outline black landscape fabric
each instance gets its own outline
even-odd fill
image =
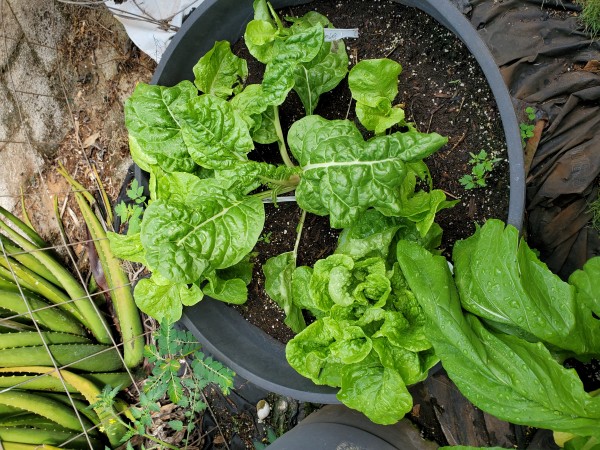
[[[489,47],[500,68],[505,81],[514,100],[517,111],[521,114],[528,105],[537,109],[537,119],[546,121],[538,147],[532,157],[527,180],[527,203],[526,230],[529,243],[540,251],[542,258],[554,272],[566,278],[592,256],[600,255],[600,236],[590,225],[589,202],[598,198],[600,171],[600,62],[600,41],[590,39],[577,16],[569,13],[579,6],[568,1],[484,0],[471,0],[471,21]],[[523,114],[518,120],[526,120]]]

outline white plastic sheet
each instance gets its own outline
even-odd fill
[[[122,3],[118,4],[111,0],[106,2],[106,5],[116,18],[123,24],[128,35],[134,44],[158,63],[169,42],[181,25],[184,17],[205,0],[127,0]]]

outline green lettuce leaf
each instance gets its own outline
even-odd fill
[[[296,333],[298,333],[306,327],[306,324],[300,308],[294,304],[293,299],[292,278],[296,265],[296,256],[294,252],[287,252],[276,256],[269,258],[263,266],[263,271],[265,275],[265,290],[271,299],[276,302],[285,313],[284,323]]]
[[[202,290],[206,296],[228,303],[235,304],[242,304],[246,302],[248,295],[247,284],[245,280],[236,277],[228,278],[222,271],[216,270],[205,274],[206,283],[202,285]]]
[[[196,284],[190,284],[173,282],[163,277],[155,271],[150,278],[144,278],[139,281],[134,288],[134,296],[136,304],[141,311],[160,321],[166,319],[172,322],[179,320],[182,314],[183,306],[191,306],[202,300],[204,294]]]
[[[196,88],[190,81],[183,81],[172,87],[165,87],[140,83],[136,87],[133,93],[125,102],[125,121],[130,137],[135,140],[136,160],[142,166],[146,166],[155,162],[164,170],[169,172],[173,171],[192,172],[196,166],[189,154],[188,144],[184,141],[182,132],[189,114],[188,102],[197,97],[198,93]]]
[[[296,67],[294,75],[294,90],[301,99],[307,115],[312,115],[318,103],[320,95],[333,89],[344,79],[348,71],[348,58],[343,40],[331,42],[323,42],[318,53],[311,61],[300,64]],[[332,26],[330,21],[324,16],[314,11],[310,11],[301,18],[287,18],[294,23],[291,28],[293,34],[319,24],[324,27]]]
[[[206,94],[211,94],[221,98],[228,99],[232,94],[240,91],[243,83],[248,74],[247,64],[245,60],[236,56],[231,51],[229,41],[217,41],[214,45],[198,62],[193,69],[195,77],[194,83],[199,90]]]
[[[315,384],[337,386],[341,386],[341,370],[345,365],[331,356],[330,345],[335,342],[335,335],[339,333],[339,327],[336,321],[325,316],[324,318],[312,323],[286,344],[286,358],[292,367],[300,374],[312,380]]]
[[[337,395],[338,399],[351,408],[361,411],[376,423],[385,425],[398,423],[412,408],[412,398],[400,374],[395,370],[381,365],[377,356],[373,356],[358,363],[345,366],[343,370],[341,388]]]
[[[577,296],[575,287],[554,275],[519,236],[517,229],[500,221],[492,219],[488,221],[469,238],[456,244],[453,253],[457,285],[464,308],[482,318],[491,320],[497,323],[519,328],[545,342],[578,355],[600,356],[600,320],[593,317],[591,305],[598,312],[598,294],[594,293],[596,300],[592,302],[584,292],[598,292],[598,287],[592,288],[593,270],[585,270],[573,275],[575,282],[582,285],[578,280],[587,279],[589,283]],[[587,268],[592,268],[596,263],[592,262]]]
[[[254,147],[247,125],[234,111],[230,103],[212,95],[203,95],[192,100],[188,103],[188,115],[186,119],[186,126],[182,128],[183,139],[187,146],[190,155],[197,164],[207,169],[223,169],[241,161],[247,161],[247,155]]]
[[[195,197],[188,196],[189,203],[168,203],[162,200],[156,200],[149,205],[145,212],[141,230],[141,240],[146,250],[146,258],[149,264],[161,273],[164,277],[176,282],[191,283],[215,269],[223,269],[234,265],[243,259],[255,245],[264,225],[264,206],[258,197],[239,197],[226,191],[219,191],[211,188],[203,192],[198,192]]]
[[[296,192],[297,202],[301,208],[318,215],[330,215],[330,223],[333,228],[344,228],[350,226],[367,208],[372,207],[388,216],[399,216],[403,214],[400,188],[407,173],[406,161],[412,162],[417,156],[424,157],[432,153],[445,144],[446,139],[436,134],[423,134],[412,130],[408,132],[376,137],[365,142],[354,124],[346,120],[329,121],[318,116],[308,116],[294,123],[290,129],[288,136],[288,142],[293,155],[299,162],[303,170],[302,178]]]
[[[347,77],[352,96],[356,101],[356,111],[358,119],[365,128],[378,134],[382,133],[387,129],[397,124],[403,124],[405,115],[400,107],[392,107],[392,103],[398,93],[398,77],[403,68],[397,62],[387,59],[371,59],[361,61],[354,66]]]
[[[487,330],[476,316],[463,313],[459,297],[445,258],[432,255],[417,244],[402,240],[397,247],[398,260],[410,287],[428,319],[428,336],[450,377],[465,396],[479,408],[499,418],[513,423],[570,432],[584,436],[600,436],[598,425],[600,417],[600,399],[585,392],[581,381],[574,370],[562,367],[542,343],[530,343],[517,337]]]

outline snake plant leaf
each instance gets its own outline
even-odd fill
[[[149,265],[173,282],[190,283],[194,282],[211,270],[227,268],[239,262],[252,250],[258,239],[264,224],[264,206],[258,197],[239,197],[229,192],[209,189],[205,192],[200,192],[186,204],[176,203],[168,203],[159,199],[151,203],[146,210],[141,229],[141,240],[146,250],[146,259]]]
[[[188,104],[186,123],[182,130],[183,139],[188,148],[190,156],[199,165],[208,169],[216,169],[225,168],[237,162],[248,160],[247,155],[254,147],[247,125],[234,111],[230,103],[212,95],[202,95],[191,100]]]
[[[166,87],[139,83],[132,94],[125,103],[125,122],[136,151],[132,153],[135,159],[143,167],[155,162],[165,171],[179,171],[188,172],[193,171],[196,165],[189,155],[188,146],[184,141],[182,133],[188,113],[188,102],[197,96],[197,88],[189,81],[183,81],[172,87]]]
[[[247,62],[233,54],[228,41],[218,41],[214,45],[198,62],[193,69],[195,77],[194,83],[199,90],[206,94],[211,94],[221,98],[227,99],[233,94],[241,91],[242,85],[248,74]]]
[[[428,156],[445,144],[446,139],[434,133],[430,134],[419,133],[415,130],[383,136],[378,136],[365,142],[353,122],[345,120],[330,121],[319,116],[308,116],[292,124],[288,136],[288,142],[291,150],[303,170],[301,181],[296,191],[297,202],[303,209],[318,215],[330,214],[330,225],[334,228],[344,228],[350,226],[366,209],[373,208],[388,216],[403,216],[402,199],[400,188],[408,172],[406,163]]]

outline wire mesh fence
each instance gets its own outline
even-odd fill
[[[154,325],[149,319],[135,336],[123,339],[110,298],[119,289],[130,291],[129,278],[124,285],[97,285],[91,281],[94,246],[101,238],[89,237],[71,186],[56,170],[59,162],[95,196],[102,187],[113,200],[120,188],[129,160],[122,116],[123,100],[136,81],[148,81],[153,69],[152,61],[137,52],[107,10],[100,8],[89,9],[53,1],[0,0],[0,167],[0,203],[2,207],[0,252],[0,449],[17,448],[17,444],[44,444],[64,448],[104,448],[104,444],[117,445],[109,433],[127,409],[101,405],[91,408],[105,385],[128,387],[134,399],[139,390],[133,364],[126,363],[123,349],[140,336],[146,342]]]

